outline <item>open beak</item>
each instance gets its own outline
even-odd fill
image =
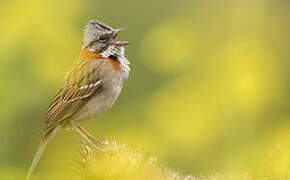
[[[118,46],[123,46],[131,44],[129,41],[117,41],[116,39],[118,35],[121,31],[125,30],[125,28],[117,28],[119,29],[115,29],[113,33],[113,42],[112,43]]]

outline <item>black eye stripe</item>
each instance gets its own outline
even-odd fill
[[[104,42],[108,40],[108,35],[100,35],[98,39],[100,40],[98,41]]]

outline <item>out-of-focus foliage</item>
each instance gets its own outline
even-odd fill
[[[149,155],[143,152],[138,148],[134,149],[125,144],[119,144],[113,139],[103,139],[99,140],[99,144],[96,149],[87,144],[83,144],[80,158],[77,163],[79,167],[79,176],[84,180],[99,180],[97,179],[110,180],[116,179],[123,180],[149,180],[147,179],[156,180],[160,180],[164,179],[169,180],[194,180],[192,176],[187,176],[183,177],[181,174],[168,169],[158,167],[156,160],[156,158]]]
[[[274,162],[268,161],[262,167],[267,168],[270,164],[270,168],[268,169],[266,174],[258,175],[251,175],[248,173],[230,173],[226,174],[216,173],[205,176],[201,175],[190,175],[184,176],[180,173],[172,170],[171,169],[161,168],[157,161],[157,158],[145,153],[139,148],[133,148],[125,144],[119,144],[113,139],[100,139],[97,144],[97,148],[93,148],[92,146],[85,143],[82,144],[82,149],[77,163],[79,179],[84,180],[96,180],[100,179],[105,180],[116,180],[114,179],[123,180],[176,180],[250,180],[285,179],[290,178],[290,176],[286,174],[285,167],[288,165],[284,163],[285,159],[284,155],[288,156],[289,152],[283,155],[281,153],[281,147],[277,147],[271,152],[270,159],[274,159]]]
[[[51,0],[0,0],[0,143],[0,179],[18,179],[25,174],[38,144],[41,121],[50,102],[62,81],[64,75],[78,56],[81,43],[83,25],[90,19],[98,19],[116,28],[126,26],[127,30],[118,38],[133,41],[133,45],[126,48],[126,54],[131,63],[131,73],[118,100],[111,110],[95,120],[83,124],[96,137],[113,136],[131,145],[143,146],[145,152],[154,152],[161,157],[161,164],[177,169],[182,169],[188,174],[202,174],[206,177],[214,172],[225,174],[236,173],[290,175],[289,164],[290,135],[289,90],[290,5],[288,0],[221,0],[217,1],[203,0],[180,1],[174,0],[150,0],[142,1],[124,0],[120,1],[106,0],[73,0],[69,1]],[[80,138],[75,132],[63,132],[50,143],[35,172],[36,178],[66,179],[71,176],[73,167],[71,161],[78,149],[76,141]],[[263,162],[269,162],[266,167]]]

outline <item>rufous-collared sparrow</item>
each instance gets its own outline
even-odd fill
[[[112,106],[119,95],[123,85],[123,82],[128,78],[130,69],[129,66],[129,62],[124,54],[124,46],[130,44],[128,41],[117,41],[115,37],[125,28],[115,29],[97,20],[91,20],[85,26],[83,42],[79,58],[71,69],[66,75],[63,83],[60,89],[57,93],[49,107],[44,120],[44,128],[43,128],[41,141],[30,168],[27,175],[26,179],[29,179],[33,172],[46,146],[51,139],[63,129],[67,127],[71,127],[90,143],[93,143],[93,137],[84,129],[79,126],[79,122],[86,120],[93,119],[97,117]]]

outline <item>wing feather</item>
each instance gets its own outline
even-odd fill
[[[80,109],[90,98],[94,94],[102,91],[102,82],[99,78],[99,71],[100,71],[98,67],[102,64],[102,60],[93,61],[91,60],[81,60],[74,65],[71,71],[67,73],[64,83],[61,89],[57,93],[49,107],[44,120],[45,125],[44,129],[47,130],[53,127],[58,123],[69,117],[74,113]]]

